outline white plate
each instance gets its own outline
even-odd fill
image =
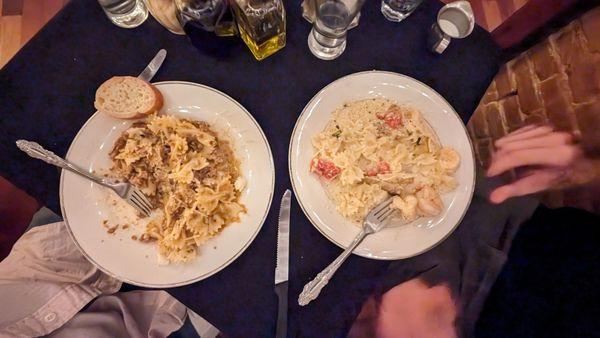
[[[315,175],[309,172],[309,164],[315,152],[311,142],[312,137],[324,129],[334,109],[346,102],[370,98],[383,97],[418,108],[437,134],[442,144],[456,149],[461,157],[461,163],[456,173],[459,184],[456,190],[442,196],[446,208],[440,216],[433,218],[421,218],[407,225],[394,227],[394,224],[378,233],[369,236],[354,250],[355,254],[369,258],[386,260],[408,258],[429,250],[448,236],[460,222],[470,203],[474,191],[475,167],[472,146],[464,125],[458,115],[442,96],[421,82],[406,76],[389,72],[371,71],[352,74],[337,80],[327,86],[314,96],[304,109],[295,126],[292,136],[289,152],[289,162],[290,174],[295,194],[305,214],[319,231],[332,242],[343,248],[347,247],[359,231],[358,226],[343,217],[326,195],[323,187]]]
[[[61,175],[60,194],[62,212],[73,239],[87,258],[104,272],[123,281],[140,286],[162,288],[189,284],[206,278],[224,268],[234,260],[248,247],[259,231],[267,215],[272,199],[274,184],[274,166],[271,151],[265,136],[258,124],[245,108],[228,96],[214,89],[194,83],[169,81],[155,84],[164,97],[163,113],[191,119],[208,121],[219,134],[232,138],[235,154],[241,162],[241,173],[248,183],[241,196],[241,201],[248,209],[247,214],[242,215],[240,222],[230,225],[200,248],[198,258],[190,263],[182,264],[158,265],[155,245],[132,240],[131,235],[136,233],[135,229],[119,230],[111,236],[101,224],[104,219],[119,221],[119,213],[105,198],[111,194],[105,189],[64,170]],[[115,119],[100,113],[95,113],[83,126],[73,141],[66,157],[87,170],[102,170],[110,167],[109,153],[116,139],[130,126],[133,121]]]

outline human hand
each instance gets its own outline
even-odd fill
[[[444,338],[453,338],[457,337],[455,322],[457,315],[457,310],[449,289],[444,285],[429,287],[418,279],[413,279],[396,286],[383,295],[379,307],[375,330],[375,337],[382,338],[431,337]]]
[[[495,203],[500,203],[511,197],[527,195],[549,189],[562,187],[568,183],[575,184],[580,184],[591,180],[590,174],[596,176],[591,161],[585,158],[580,147],[573,142],[573,136],[568,133],[555,131],[549,126],[538,126],[530,125],[515,131],[495,141],[496,151],[492,158],[491,164],[487,171],[487,177],[497,176],[512,169],[519,169],[518,177],[515,181],[495,189],[490,196],[490,202]]]

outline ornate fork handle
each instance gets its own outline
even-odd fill
[[[367,230],[363,229],[355,238],[351,244],[329,265],[324,269],[311,281],[305,285],[298,299],[298,304],[302,306],[306,305],[317,298],[322,289],[326,286],[334,274],[347,258],[351,255],[352,251],[356,248],[369,233]]]
[[[17,147],[32,157],[61,168],[68,170],[102,185],[112,188],[112,182],[100,178],[85,171],[64,159],[58,156],[54,153],[44,148],[39,144],[35,142],[23,140],[18,140],[16,143]]]

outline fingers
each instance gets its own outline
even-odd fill
[[[510,151],[522,149],[534,148],[553,147],[562,145],[571,144],[573,140],[573,138],[571,134],[563,132],[556,132],[552,133],[546,134],[542,136],[530,138],[512,142],[505,143],[500,146],[498,150],[501,151]]]
[[[534,124],[530,124],[520,128],[510,133],[512,135],[514,135],[522,133],[526,131],[528,131],[536,128],[540,126]]]
[[[496,141],[497,152],[493,155],[492,162],[487,172],[487,176],[496,176],[510,170],[516,169],[520,172],[525,171],[529,174],[512,183],[499,187],[491,193],[490,200],[494,203],[500,203],[511,197],[526,195],[550,188],[563,176],[569,167],[574,165],[582,155],[581,149],[573,144],[573,135],[562,132],[554,132],[551,126],[526,126]]]
[[[524,129],[528,127],[526,127],[507,135],[502,138],[498,139],[495,143],[496,147],[501,147],[506,144],[512,142],[518,141],[541,136],[552,133],[553,128],[549,126],[541,126],[539,127]]]
[[[531,165],[565,167],[573,163],[581,154],[578,147],[566,145],[549,148],[524,149],[512,151],[508,151],[495,154],[491,164],[487,172],[487,176],[496,176],[514,168]]]
[[[522,196],[545,190],[553,186],[553,184],[559,180],[565,173],[563,170],[557,169],[545,169],[532,172],[534,173],[509,184],[500,187],[496,189],[491,193],[489,198],[492,203],[499,204],[511,197]]]

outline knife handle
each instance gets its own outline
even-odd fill
[[[276,338],[287,338],[287,327],[288,295],[288,281],[284,281],[275,285],[275,292],[278,297],[278,314],[276,330]]]

